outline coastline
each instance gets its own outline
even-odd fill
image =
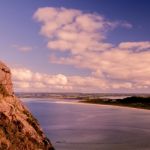
[[[85,105],[83,104],[87,105],[85,104],[89,105],[102,106],[109,106],[122,108],[126,108],[133,109],[144,110],[149,111],[150,109],[148,109],[140,107],[136,107],[124,105],[120,105],[110,104],[101,104],[103,103],[99,104],[101,103],[98,104],[94,103],[90,103],[82,101],[77,102],[80,104],[81,104]]]
[[[150,110],[150,97],[136,97],[132,96],[134,97],[129,97],[122,99],[114,99],[116,100],[112,99],[90,99],[84,100],[78,101],[82,103],[94,104],[99,105],[116,106],[123,107],[134,108],[139,109]]]
[[[102,105],[83,103],[71,101],[65,99],[60,101],[61,100],[47,99],[47,101],[39,102],[36,104],[31,102],[26,105],[29,107],[38,118],[45,131],[56,149],[60,149],[67,150],[65,149],[73,150],[77,150],[75,149],[81,150],[85,149],[89,150],[93,149],[97,150],[102,149],[111,149],[113,145],[115,149],[121,149],[129,145],[128,149],[132,149],[140,146],[137,144],[145,145],[149,144],[148,140],[150,135],[149,133],[150,111],[141,109],[137,109],[133,108],[116,106],[106,105]],[[52,122],[51,126],[48,122]]]
[[[39,99],[43,99],[43,98],[38,98],[39,100],[38,101],[28,100],[31,98],[22,98],[23,103],[24,102],[28,102],[30,101],[35,102],[39,102],[40,104],[40,102],[55,103],[61,104],[76,105],[89,105],[98,107],[101,106],[106,106],[110,108],[114,107],[123,108],[134,109],[143,110],[147,111],[150,110],[150,109],[143,108],[139,107],[135,107],[128,105],[114,104],[98,103],[90,102],[90,103],[85,100],[76,99],[75,101],[69,101],[68,99],[62,98],[64,99],[60,98],[62,99],[54,98],[44,98],[44,99],[45,100],[41,100]]]

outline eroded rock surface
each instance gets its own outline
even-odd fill
[[[44,134],[38,123],[38,122],[27,109],[21,102],[14,94],[13,91],[13,87],[11,79],[11,74],[10,70],[4,63],[0,62],[0,150],[54,150],[49,140]]]

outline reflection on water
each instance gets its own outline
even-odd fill
[[[24,101],[28,107],[32,112],[38,119],[48,137],[50,138],[56,150],[150,150],[150,141],[149,143],[150,136],[150,111],[146,110],[127,108],[122,108],[113,106],[95,105],[85,104],[67,103],[62,102],[60,103],[53,101],[46,100],[42,101],[36,101],[32,99],[28,100],[24,99]]]

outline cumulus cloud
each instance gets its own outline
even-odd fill
[[[72,91],[96,91],[96,92],[116,90],[116,89],[143,90],[150,88],[150,66],[149,68],[150,60],[150,41],[132,42],[125,42],[123,41],[117,45],[110,43],[106,42],[107,40],[106,33],[111,30],[117,27],[121,26],[129,29],[133,27],[131,23],[119,21],[110,21],[101,15],[94,13],[85,13],[79,10],[62,8],[57,8],[48,7],[44,8],[40,8],[34,13],[34,18],[42,24],[41,28],[40,33],[48,39],[47,47],[52,50],[59,52],[59,51],[64,52],[66,51],[70,54],[64,57],[60,55],[59,56],[51,55],[50,58],[51,63],[64,64],[68,65],[72,65],[78,68],[87,69],[92,73],[85,77],[79,76],[73,75],[75,76],[55,75],[53,76],[36,73],[32,73],[32,77],[34,84],[41,87],[52,87],[49,89],[58,89]],[[29,72],[26,79],[30,77]],[[46,81],[42,78],[46,78]]]
[[[45,73],[32,72],[31,70],[24,68],[13,68],[12,71],[13,80],[15,85],[15,89],[18,90],[27,90],[29,91],[34,89],[36,92],[36,90],[38,91],[42,90],[42,89],[47,91],[49,89],[47,88],[54,89],[58,89],[58,90],[63,88],[63,87],[67,85],[68,81],[67,77],[66,76],[61,74],[53,75],[43,74]]]
[[[104,81],[101,80],[97,78],[90,77],[70,76],[66,76],[62,74],[58,74],[54,75],[47,74],[35,72],[32,72],[31,70],[23,68],[13,68],[12,71],[13,80],[15,87],[16,90],[19,91],[45,91],[54,92],[58,91],[63,92],[74,92],[72,91],[81,92],[87,92],[85,91],[89,90],[89,92],[94,89],[95,90],[96,90],[98,86],[99,88],[104,90],[105,88],[106,90],[107,86]]]
[[[119,44],[119,48],[122,49],[130,50],[137,51],[141,51],[150,50],[150,41],[146,41],[142,42],[123,42]]]
[[[61,74],[55,75],[51,75],[39,73],[37,72],[35,73],[28,69],[16,68],[18,69],[12,69],[13,79],[16,81],[23,81],[32,82],[30,81],[36,82],[40,82],[51,85],[55,85],[55,84],[59,85],[63,85],[67,84],[67,80],[66,76],[65,76]]]
[[[106,92],[114,90],[118,90],[122,89],[123,90],[138,91],[142,89],[147,89],[150,87],[150,83],[148,75],[144,76],[137,71],[137,75],[131,73],[131,75],[127,72],[121,74],[117,76],[116,68],[115,70],[112,69],[104,75],[103,73],[97,72],[93,72],[92,75],[88,76],[75,76],[77,75],[71,76],[67,76],[62,74],[58,74],[54,75],[35,72],[32,72],[31,70],[23,68],[13,68],[12,71],[14,86],[16,91],[22,91],[31,92],[29,91],[38,92]],[[103,70],[99,70],[97,71],[101,71]],[[122,70],[125,71],[127,70]]]
[[[150,66],[149,68],[150,60],[150,53],[149,51],[139,52],[141,53],[136,53],[129,51],[123,51],[119,49],[115,49],[110,51],[106,51],[102,53],[99,55],[96,53],[88,53],[81,56],[74,56],[67,58],[51,58],[52,63],[66,64],[73,65],[77,67],[90,69],[92,73],[91,75],[101,79],[109,81],[112,85],[112,81],[124,83],[129,82],[134,86],[136,87],[136,85],[144,81],[149,81],[150,77]]]
[[[38,21],[42,23],[41,34],[45,36],[49,39],[48,44],[47,43],[48,48],[55,50],[67,51],[71,51],[73,53],[80,53],[81,50],[83,52],[88,51],[102,51],[106,48],[110,48],[112,44],[102,42],[105,38],[105,32],[110,29],[114,28],[117,24],[115,22],[111,22],[107,20],[102,16],[96,14],[84,13],[82,11],[73,9],[59,8],[55,8],[48,7],[44,8],[39,8],[34,15],[34,18]]]

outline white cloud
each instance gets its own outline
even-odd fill
[[[52,75],[44,74],[36,72],[32,72],[31,70],[23,68],[24,69],[20,68],[14,68],[16,69],[12,69],[13,79],[16,81],[20,81],[35,82],[40,82],[51,85],[55,84],[59,85],[63,85],[67,84],[67,80],[66,76],[65,76],[61,74],[56,75]]]
[[[140,51],[149,50],[150,48],[150,41],[145,41],[143,42],[123,42],[119,44],[119,48],[122,49],[131,50],[136,51]]]
[[[46,92],[108,92],[108,91],[121,89],[135,91],[133,90],[147,89],[150,87],[149,74],[145,76],[142,75],[144,74],[138,74],[138,70],[136,71],[137,75],[130,73],[126,72],[128,69],[127,70],[123,69],[123,72],[119,75],[117,76],[116,68],[114,71],[111,67],[106,69],[105,76],[103,73],[95,72],[90,76],[67,76],[62,74],[58,74],[54,75],[41,73],[33,72],[32,71],[28,69],[16,68],[12,69],[13,80],[15,89],[17,91],[24,91],[31,92],[29,91],[39,92],[37,91]],[[108,69],[111,72],[107,72]],[[102,71],[104,70],[100,70],[98,71]]]
[[[43,74],[45,73],[32,72],[31,70],[23,68],[13,68],[12,70],[12,74],[15,87],[16,90],[22,90],[22,91],[26,90],[30,91],[35,90],[36,91],[44,90],[48,91],[52,89],[58,89],[58,90],[63,87],[67,85],[68,81],[68,78],[64,75],[60,74],[54,75]]]
[[[14,78],[14,80],[23,81],[32,81],[33,75],[33,74],[30,70],[22,68],[18,68],[20,69],[12,69],[12,73]]]
[[[64,64],[73,65],[80,68],[86,68],[90,70],[91,70],[92,74],[90,75],[110,82],[110,85],[114,80],[117,82],[131,82],[134,86],[142,81],[149,81],[150,77],[150,66],[149,68],[150,60],[150,52],[148,51],[140,52],[136,53],[129,51],[123,51],[117,48],[112,50],[103,52],[100,54],[96,53],[96,52],[73,56],[66,58],[56,58],[54,57],[50,60],[54,63]]]
[[[85,13],[79,10],[62,8],[54,8],[48,7],[44,8],[40,8],[35,12],[34,17],[36,20],[42,23],[41,29],[40,33],[48,39],[48,43],[47,45],[49,49],[59,52],[59,51],[63,52],[66,51],[70,54],[64,57],[54,55],[50,56],[50,62],[60,64],[72,65],[78,68],[87,69],[92,73],[85,77],[79,76],[73,75],[75,76],[56,75],[52,76],[41,74],[34,75],[35,82],[44,87],[47,82],[51,90],[59,90],[57,89],[72,91],[94,91],[99,92],[104,91],[108,91],[120,89],[127,90],[146,90],[150,89],[150,66],[149,68],[150,60],[150,41],[132,42],[122,42],[117,45],[110,43],[105,42],[107,38],[106,36],[106,32],[116,27],[121,26],[129,29],[133,27],[132,24],[125,21],[115,21],[113,22],[108,20],[101,15],[94,13]],[[46,83],[43,81],[41,82],[42,78],[49,77]]]
[[[97,78],[91,77],[70,76],[66,76],[62,74],[53,75],[41,73],[33,72],[31,70],[23,68],[13,68],[12,70],[12,74],[14,85],[16,91],[29,91],[27,92],[34,91],[45,91],[54,92],[58,91],[63,92],[74,92],[72,91],[80,92],[84,92],[93,90],[104,90],[107,88],[108,88],[104,81],[101,80]]]
[[[116,25],[116,23],[111,22],[107,20],[102,16],[96,14],[84,13],[82,11],[73,9],[59,8],[54,8],[48,7],[46,8],[39,8],[34,15],[34,18],[40,22],[42,22],[41,34],[45,36],[49,39],[47,47],[54,50],[69,51],[73,53],[80,53],[81,50],[82,52],[89,51],[103,51],[106,46],[106,48],[111,47],[111,44],[110,44],[102,42],[105,38],[105,32],[109,29],[113,29]]]

